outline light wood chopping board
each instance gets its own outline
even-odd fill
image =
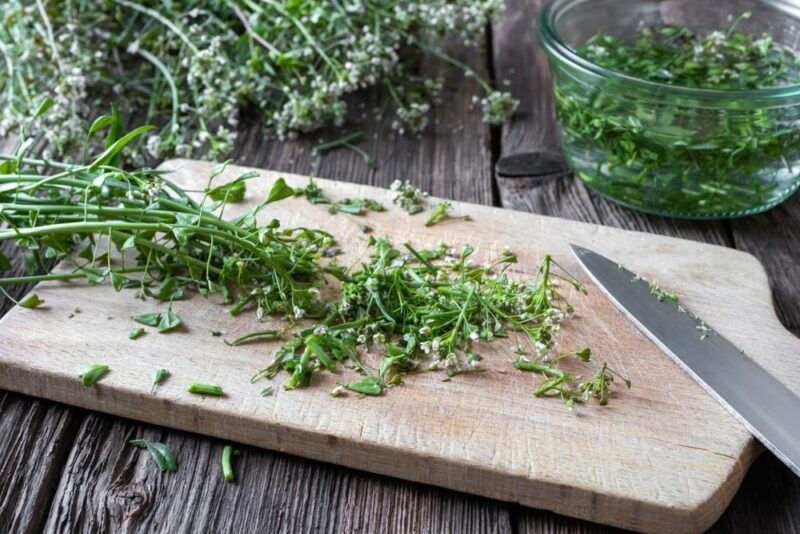
[[[469,241],[485,261],[509,245],[520,260],[513,271],[528,277],[546,252],[588,284],[589,296],[568,293],[577,313],[559,333],[560,349],[569,350],[590,346],[597,362],[605,361],[633,382],[630,391],[617,384],[617,394],[605,408],[591,403],[568,411],[558,400],[534,398],[531,394],[538,377],[513,369],[513,343],[502,340],[479,347],[486,372],[456,377],[446,383],[434,372],[407,377],[404,384],[376,398],[329,397],[336,382],[350,380],[350,371],[316,373],[311,387],[291,392],[280,388],[287,375],[276,376],[272,396],[258,396],[269,381],[249,382],[252,372],[265,367],[278,343],[255,343],[231,348],[210,332],[221,329],[229,339],[261,327],[252,311],[232,319],[222,306],[197,296],[172,304],[187,328],[167,335],[152,330],[136,341],[128,340],[134,314],[166,309],[164,302],[135,300],[133,291],[114,292],[108,285],[90,287],[77,283],[47,283],[34,290],[47,303],[40,309],[14,309],[0,321],[0,387],[120,416],[245,443],[382,474],[432,484],[641,531],[701,531],[713,524],[733,497],[749,465],[761,449],[747,431],[638,330],[588,281],[567,247],[570,242],[588,247],[677,292],[685,305],[795,391],[800,391],[800,341],[781,327],[772,307],[768,282],[762,266],[749,254],[712,245],[481,206],[454,203],[454,214],[468,213],[472,219],[424,228],[425,214],[411,216],[392,205],[383,189],[319,179],[319,184],[329,198],[368,197],[381,200],[389,210],[363,217],[330,213],[297,197],[271,205],[262,217],[277,217],[285,227],[300,225],[323,228],[334,234],[345,252],[340,264],[356,263],[367,247],[360,223],[397,244],[409,241],[420,247],[434,247],[442,240],[455,247]],[[307,177],[262,171],[262,177],[249,181],[246,203],[228,206],[227,214],[234,217],[263,199],[277,176],[294,186],[306,186]],[[177,159],[162,166],[176,171],[170,177],[187,188],[202,189],[214,164]],[[112,370],[96,387],[84,388],[75,376],[78,369],[93,363],[107,363]],[[221,384],[227,395],[222,398],[199,397],[185,391],[188,382]],[[173,375],[150,395],[150,371],[167,367]],[[247,169],[231,167],[224,176],[231,180]],[[574,366],[574,372],[588,374],[591,367]]]

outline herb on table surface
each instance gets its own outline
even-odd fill
[[[364,210],[379,212],[384,211],[384,207],[378,201],[366,198],[356,199],[344,199],[340,201],[332,201],[324,195],[321,189],[313,178],[309,178],[309,184],[304,188],[297,188],[294,194],[304,196],[310,204],[325,204],[329,205],[328,211],[332,214],[341,212],[358,215],[364,214]]]
[[[173,330],[182,324],[179,317],[170,308],[165,312],[150,312],[133,316],[132,319],[138,323],[153,327],[157,327],[158,332],[163,333]]]
[[[425,226],[432,226],[440,222],[447,220],[461,220],[465,221],[470,219],[468,215],[456,217],[451,216],[448,212],[452,207],[451,203],[445,200],[440,203],[432,210],[429,218],[425,224]]]
[[[195,394],[216,396],[220,397],[224,395],[223,389],[221,386],[215,385],[196,383],[190,383],[187,388],[188,392]]]
[[[131,330],[128,337],[132,340],[136,340],[137,339],[145,334],[145,330],[143,327],[139,327]]]
[[[163,333],[173,330],[182,324],[180,318],[174,313],[170,307],[166,312],[161,314],[157,328],[158,332]]]
[[[170,371],[166,369],[155,369],[151,374],[152,385],[151,390],[151,394],[155,392],[157,386],[159,385],[171,375]]]
[[[554,73],[554,93],[566,156],[580,177],[598,191],[624,203],[658,213],[696,217],[738,214],[777,201],[793,189],[800,150],[800,130],[796,126],[799,114],[791,108],[714,107],[697,105],[664,90],[663,101],[652,102],[650,97],[613,84],[588,87],[558,69]],[[633,42],[597,33],[577,49],[580,56],[603,67],[649,81],[677,86],[728,91],[773,87],[800,82],[800,56],[776,43],[769,34],[753,35],[736,31],[737,19],[728,30],[700,33],[674,26],[645,27]]]
[[[175,459],[165,444],[157,442],[152,442],[145,439],[137,439],[133,440],[130,440],[129,443],[138,447],[147,449],[161,471],[177,471],[177,464]]]
[[[317,145],[312,149],[312,153],[315,155],[323,154],[328,151],[344,147],[348,148],[361,156],[365,164],[369,167],[375,167],[375,162],[374,158],[353,143],[362,139],[363,135],[361,131],[356,131],[334,140]]]
[[[328,232],[304,228],[281,228],[277,219],[261,225],[255,219],[273,200],[285,198],[287,186],[281,178],[275,182],[269,197],[240,217],[223,219],[224,202],[195,201],[181,188],[168,180],[163,172],[145,168],[128,171],[109,163],[125,146],[143,132],[141,128],[113,140],[109,148],[83,165],[71,165],[25,158],[19,155],[0,157],[13,164],[0,177],[0,218],[9,228],[0,230],[0,241],[15,241],[23,256],[30,257],[28,276],[0,278],[0,285],[28,282],[83,279],[94,285],[108,280],[114,289],[137,288],[140,294],[166,301],[181,299],[190,289],[206,296],[218,294],[233,302],[233,315],[251,307],[261,316],[272,314],[295,319],[321,317],[325,306],[317,294],[327,272],[337,276],[339,270],[321,265],[319,261],[336,242]],[[135,318],[138,322],[167,331],[179,324],[174,312],[144,314]],[[44,266],[43,257],[66,260],[73,265],[69,271],[36,275]],[[208,183],[225,170],[224,164],[213,170]],[[76,250],[82,250],[77,257],[69,255]]]
[[[211,333],[212,336],[216,337],[220,337],[224,334],[221,331],[217,330],[212,330]]]
[[[40,298],[37,294],[31,294],[19,301],[19,306],[26,308],[36,308],[42,305],[45,301]]]
[[[363,395],[380,395],[386,388],[399,384],[404,374],[422,370],[442,370],[448,377],[479,370],[480,356],[476,353],[474,344],[480,341],[489,342],[499,337],[515,337],[521,352],[528,348],[541,360],[549,357],[561,323],[573,309],[555,286],[556,280],[564,281],[578,291],[585,291],[581,283],[562,269],[548,255],[540,262],[533,280],[514,281],[507,270],[517,259],[508,251],[487,265],[477,266],[472,262],[473,249],[467,244],[459,252],[443,246],[433,250],[417,250],[407,243],[402,252],[383,239],[371,238],[372,256],[342,281],[340,299],[323,321],[306,329],[276,352],[270,366],[254,375],[253,381],[262,376],[273,377],[283,369],[290,374],[285,390],[308,386],[313,374],[320,370],[335,371],[339,362],[348,362],[363,374],[362,378],[336,388],[331,395],[340,395],[345,388]],[[359,361],[357,349],[384,346],[384,356],[376,370]],[[548,365],[555,370],[558,361],[567,357],[587,362],[591,353],[586,349],[557,357]]]
[[[87,139],[82,124],[89,124],[98,102],[114,100],[128,118],[137,118],[159,126],[135,146],[132,156],[139,164],[150,158],[202,156],[214,160],[232,151],[242,111],[257,108],[266,127],[282,138],[342,123],[347,115],[346,96],[369,86],[386,87],[396,118],[394,126],[399,131],[421,132],[441,91],[441,81],[420,74],[419,65],[439,60],[477,82],[486,121],[494,123],[508,117],[515,101],[492,87],[471,69],[447,55],[441,45],[450,35],[459,41],[453,45],[475,47],[483,40],[484,30],[504,7],[502,0],[409,1],[383,0],[359,3],[356,10],[340,2],[305,1],[301,2],[181,0],[165,3],[152,0],[120,0],[77,2],[50,0],[45,8],[26,0],[9,0],[3,5],[4,24],[0,25],[0,45],[7,68],[0,69],[0,91],[6,96],[0,115],[0,135],[25,127],[42,106],[42,95],[54,91],[48,105],[46,128],[48,158],[81,149]],[[115,114],[93,123],[98,130],[110,125]]]
[[[100,364],[94,364],[79,371],[78,377],[84,386],[89,387],[94,385],[104,376],[108,373],[110,369],[108,365]]]
[[[416,214],[424,210],[424,204],[428,196],[428,194],[415,187],[406,181],[395,180],[390,186],[390,193],[393,203],[399,206],[407,212],[412,215]]]
[[[280,329],[264,329],[258,331],[246,334],[231,341],[225,340],[224,341],[226,345],[233,346],[239,345],[253,340],[260,339],[258,340],[264,339],[273,340],[282,338],[284,335],[284,330]]]
[[[272,394],[274,388],[270,385],[262,389],[260,393],[260,396],[267,396],[271,394]]]
[[[234,472],[232,465],[232,457],[239,454],[239,450],[234,450],[233,446],[229,445],[225,445],[223,448],[221,461],[222,465],[223,476],[225,480],[231,482],[235,480]]]

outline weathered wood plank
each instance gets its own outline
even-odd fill
[[[408,483],[249,447],[240,447],[242,452],[233,462],[237,481],[229,484],[222,477],[220,463],[222,443],[201,436],[169,430],[97,414],[86,419],[80,430],[82,445],[73,449],[46,528],[47,532],[202,532],[287,532],[507,532],[508,514],[506,505]],[[139,437],[166,443],[177,458],[179,469],[176,473],[159,473],[147,452],[127,445],[127,441]]]
[[[776,307],[779,317],[785,326],[800,337],[800,288],[797,283],[800,279],[800,194],[796,194],[783,204],[766,213],[751,217],[731,221],[733,239],[737,248],[751,253],[759,258],[767,271],[772,286]]]
[[[56,488],[64,462],[68,455],[83,412],[66,406],[0,390],[0,495],[0,532],[35,532],[40,530],[46,518],[50,500]],[[29,292],[33,285],[28,284],[7,288],[8,296],[0,292],[0,318],[15,305],[13,299],[17,300]],[[24,269],[12,243],[0,243],[0,252],[11,260],[12,268],[4,275],[11,276],[23,274]]]
[[[797,230],[800,219],[800,201],[796,195],[784,205],[766,214],[728,223],[703,223],[671,220],[640,214],[616,205],[591,191],[576,178],[560,176],[536,188],[525,188],[523,180],[498,179],[501,203],[505,207],[639,230],[677,236],[740,248],[756,255],[766,267],[774,292],[777,310],[784,324],[796,333],[800,332],[800,308],[797,304],[800,292],[795,283],[800,277],[800,263],[797,259],[800,248],[800,235]],[[557,128],[545,55],[535,42],[531,26],[543,1],[507,0],[508,10],[493,30],[494,40],[493,56],[498,79],[511,79],[511,91],[521,99],[520,111],[510,123],[502,128],[502,155],[547,148],[557,143]],[[785,482],[796,480],[787,468],[766,454],[751,470],[744,482],[742,491],[716,526],[716,530],[792,531],[800,519],[800,487]],[[608,532],[607,528],[538,511],[527,510],[514,516],[518,532]]]
[[[510,532],[508,505],[444,490],[416,485],[249,447],[236,463],[241,482],[226,484],[219,475],[220,444],[215,440],[90,413],[82,425],[54,500],[48,525],[49,531],[108,529],[126,531],[207,531],[326,532]],[[355,121],[342,130],[327,132],[298,141],[282,142],[264,137],[258,124],[251,124],[240,138],[235,158],[238,163],[361,183],[387,186],[395,179],[408,179],[433,194],[480,203],[492,203],[491,161],[487,129],[470,106],[470,86],[451,73],[445,84],[444,103],[432,118],[430,127],[420,136],[400,136],[391,131],[391,117],[375,118],[374,109],[382,107],[387,95],[373,90],[354,99],[350,107],[360,110]],[[179,472],[161,476],[143,452],[125,445],[125,440],[142,435],[166,442],[179,456]],[[365,133],[359,146],[376,158],[377,168],[366,167],[360,155],[343,149],[317,157],[310,150],[317,143],[357,129]],[[458,58],[484,73],[485,56],[457,49]]]
[[[2,469],[0,480],[0,532],[38,532],[44,524],[51,499],[59,480],[61,471],[74,439],[82,414],[80,410],[49,402],[7,392],[0,390],[0,465]]]

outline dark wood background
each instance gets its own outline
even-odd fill
[[[219,471],[220,441],[0,391],[0,532],[68,531],[163,532],[421,532],[572,533],[607,532],[613,529],[541,511],[248,447],[236,461],[237,483],[225,483]],[[519,111],[509,123],[499,128],[488,128],[470,102],[475,85],[450,73],[442,105],[436,110],[428,129],[418,137],[398,136],[390,129],[391,117],[374,117],[387,96],[378,90],[363,93],[351,101],[354,118],[349,127],[363,130],[366,139],[359,145],[375,157],[379,166],[368,169],[357,154],[346,150],[315,157],[309,148],[335,134],[330,132],[284,144],[263,136],[256,118],[243,128],[235,158],[240,164],[382,186],[402,177],[438,196],[716,243],[756,254],[769,273],[779,316],[788,329],[800,336],[800,194],[766,214],[733,221],[703,223],[669,220],[633,212],[600,198],[569,175],[537,185],[527,180],[496,179],[492,167],[502,155],[545,148],[557,142],[546,61],[535,43],[532,28],[540,0],[507,0],[508,8],[499,21],[488,30],[481,51],[454,49],[453,54],[521,99]],[[753,466],[737,496],[713,530],[752,532],[800,532],[800,480],[767,452]],[[179,456],[179,472],[161,475],[149,457],[125,443],[136,436],[164,442]],[[438,63],[425,66],[434,75],[443,68]],[[10,301],[0,301],[0,316],[10,308]],[[14,287],[13,295],[23,295],[30,287]]]

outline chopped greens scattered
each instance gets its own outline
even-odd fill
[[[135,340],[145,334],[145,329],[142,327],[139,327],[132,329],[128,336],[130,340]]]
[[[187,388],[188,392],[195,394],[217,396],[222,397],[224,394],[222,386],[197,383],[190,383]]]
[[[104,375],[108,373],[110,369],[108,365],[100,364],[94,364],[79,371],[78,377],[83,385],[87,387],[95,385]]]
[[[225,480],[231,482],[235,480],[234,472],[232,465],[232,457],[239,454],[239,450],[234,450],[233,446],[229,445],[225,445],[223,448],[221,463],[222,461],[222,466],[223,476]]]
[[[432,226],[440,222],[447,220],[470,220],[468,215],[457,217],[450,216],[448,212],[453,207],[449,201],[445,200],[440,203],[432,210],[429,218],[425,224],[425,226]]]
[[[175,459],[165,444],[157,442],[152,442],[145,439],[137,439],[133,440],[130,440],[129,443],[138,447],[147,449],[161,471],[177,471],[177,464]]]
[[[786,104],[750,106],[751,96],[736,96],[732,91],[768,88],[800,83],[800,55],[775,41],[769,34],[750,34],[735,29],[751,15],[746,12],[726,29],[702,33],[676,26],[644,27],[632,41],[599,32],[577,48],[578,53],[590,62],[643,80],[682,87],[720,91],[719,95],[701,101],[664,89],[656,95],[611,80],[588,86],[560,67],[554,70],[554,93],[566,157],[581,179],[594,189],[624,204],[664,215],[698,218],[736,216],[760,211],[777,203],[797,187],[797,168],[800,163],[800,129],[794,126],[800,113]]]
[[[36,308],[42,305],[45,301],[40,298],[37,294],[30,294],[23,299],[19,301],[19,306],[26,308]]]
[[[155,392],[157,386],[159,385],[171,375],[170,371],[166,369],[155,369],[151,374],[152,385],[151,390],[151,394]]]
[[[524,369],[568,375],[556,366],[565,357],[584,362],[591,360],[589,348],[553,357],[554,337],[564,319],[572,313],[572,308],[556,287],[556,280],[562,280],[578,292],[586,291],[580,282],[561,268],[548,256],[540,263],[534,280],[516,281],[509,276],[508,268],[518,260],[508,250],[488,265],[476,266],[472,260],[473,248],[467,245],[458,252],[443,245],[433,250],[417,250],[407,243],[402,252],[383,239],[370,237],[371,255],[356,272],[348,272],[341,285],[341,295],[324,320],[305,329],[274,353],[273,363],[252,378],[274,377],[283,369],[290,374],[284,388],[290,390],[309,385],[313,373],[322,370],[335,371],[339,362],[348,362],[364,375],[360,379],[337,387],[331,394],[337,397],[347,390],[363,395],[381,395],[386,388],[399,384],[406,373],[422,370],[446,372],[448,378],[467,372],[480,371],[480,357],[474,349],[479,341],[489,342],[498,337],[515,337],[521,354],[528,350],[533,353],[533,360],[518,360],[517,367],[523,368],[522,364],[539,367]],[[384,346],[384,357],[376,370],[359,360],[358,347]]]

